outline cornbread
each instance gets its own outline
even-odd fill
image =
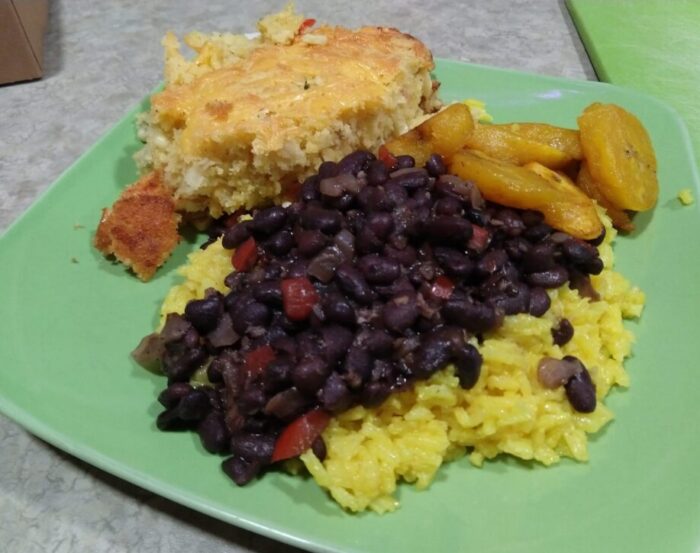
[[[355,149],[374,150],[389,137],[407,131],[414,122],[437,108],[436,85],[429,76],[434,64],[429,50],[418,40],[391,28],[365,27],[355,30],[325,26],[299,33],[300,20],[290,9],[260,22],[261,37],[250,40],[232,35],[189,35],[187,42],[198,54],[192,63],[183,58],[173,35],[166,36],[166,88],[153,96],[151,110],[142,118],[139,133],[146,146],[135,157],[142,171],[161,170],[180,211],[205,211],[216,217],[236,210],[281,200],[286,192],[290,196],[300,180],[313,173],[322,161],[336,161]]]
[[[503,453],[549,465],[566,456],[580,461],[588,460],[587,434],[598,432],[614,415],[602,402],[612,387],[629,385],[629,378],[622,364],[630,352],[634,337],[623,325],[623,319],[639,317],[643,306],[644,294],[613,269],[612,243],[616,233],[605,213],[600,213],[606,228],[606,239],[598,248],[606,269],[591,280],[601,299],[593,302],[566,286],[550,291],[551,307],[541,318],[520,314],[506,317],[502,327],[485,335],[479,349],[483,357],[482,372],[477,384],[469,390],[461,388],[452,368],[448,367],[410,389],[393,395],[377,408],[356,407],[334,418],[323,435],[327,449],[326,459],[321,463],[310,450],[300,458],[318,484],[327,489],[336,501],[351,511],[372,510],[383,513],[398,507],[394,494],[399,480],[415,484],[420,490],[428,486],[443,463],[467,454],[475,467]],[[208,287],[223,289],[221,283],[230,270],[229,252],[217,241],[206,250],[195,252],[180,271],[186,281],[171,289],[162,306],[161,313],[182,312],[188,300],[202,297]],[[573,411],[562,387],[553,390],[542,387],[537,377],[537,362],[544,356],[560,358],[565,355],[574,355],[586,365],[596,386],[597,408],[588,414]],[[553,343],[551,330],[561,318],[569,319],[575,330],[573,340],[560,347]]]

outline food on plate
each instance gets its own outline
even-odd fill
[[[602,233],[603,227],[593,201],[565,177],[554,172],[541,165],[538,172],[489,157],[478,152],[465,150],[455,154],[449,166],[450,171],[464,179],[474,183],[486,199],[506,205],[523,209],[534,209],[543,213],[546,222],[554,227],[584,239],[594,239]],[[547,178],[541,175],[547,170]]]
[[[202,215],[217,217],[294,196],[300,180],[313,173],[321,162],[338,160],[354,149],[375,149],[383,142],[410,129],[415,123],[438,108],[437,85],[429,75],[434,66],[431,53],[420,41],[393,28],[365,27],[355,30],[323,25],[313,29],[313,20],[304,20],[289,7],[279,13],[262,19],[259,24],[260,37],[252,38],[228,34],[189,34],[185,40],[196,52],[194,60],[186,60],[180,52],[178,40],[170,33],[164,40],[166,56],[166,87],[152,96],[150,110],[140,118],[139,135],[145,146],[134,156],[142,174],[158,171],[179,212],[198,219]],[[126,251],[124,257],[132,257],[136,252]]]
[[[587,107],[578,119],[582,147],[591,175],[598,185],[600,191],[610,203],[619,209],[641,211],[651,209],[656,203],[659,189],[656,171],[656,160],[653,147],[647,132],[636,116],[617,105],[596,103]]]
[[[466,144],[468,148],[480,151],[492,157],[518,165],[523,165],[530,162],[537,162],[554,169],[559,169],[564,167],[572,161],[580,158],[580,148],[576,148],[577,132],[545,125],[537,126],[533,124],[492,125],[480,125],[476,126],[466,138]]]
[[[207,451],[227,455],[222,468],[239,484],[247,483],[267,465],[301,455],[302,462],[318,483],[348,510],[385,512],[396,508],[395,489],[400,479],[426,488],[442,463],[466,454],[476,466],[502,452],[550,465],[563,456],[586,460],[586,434],[597,431],[613,417],[602,401],[611,387],[629,383],[621,361],[629,354],[633,335],[622,326],[622,318],[640,316],[644,295],[612,269],[612,241],[616,233],[603,214],[606,230],[590,242],[552,228],[537,211],[507,208],[484,200],[476,186],[446,172],[445,160],[434,154],[420,169],[409,156],[377,159],[367,151],[358,151],[337,162],[326,162],[303,185],[296,203],[260,209],[227,229],[222,238],[190,256],[183,283],[171,289],[162,307],[162,329],[144,339],[135,353],[140,362],[160,361],[169,383],[158,399],[165,408],[158,418],[159,429],[196,429]]]
[[[140,135],[146,144],[136,158],[142,169],[162,169],[165,181],[172,188],[179,209],[186,211],[206,211],[214,217],[280,199],[324,161],[337,161],[355,148],[376,149],[382,142],[409,129],[418,119],[435,110],[437,86],[429,75],[434,66],[430,51],[418,40],[391,28],[365,27],[355,30],[324,25],[299,31],[298,18],[291,18],[288,42],[259,44],[230,63],[202,73],[202,62],[194,65],[197,75],[188,82],[183,76],[152,97],[151,108],[141,123]],[[217,58],[218,43],[210,40],[207,58]]]
[[[678,198],[681,203],[686,206],[694,204],[694,197],[691,188],[685,188],[680,190],[678,194]]]
[[[630,232],[634,230],[634,224],[627,212],[614,206],[602,193],[598,184],[592,176],[588,168],[588,163],[584,160],[581,164],[576,180],[576,185],[600,206],[605,209],[607,214],[616,228],[625,232]]]
[[[465,149],[473,152],[460,154],[471,172],[487,162],[478,160],[489,158],[495,163],[501,162],[501,170],[511,173],[501,175],[499,186],[495,186],[493,167],[486,170],[491,184],[484,193],[489,198],[513,207],[536,207],[533,202],[550,203],[533,190],[545,191],[543,183],[536,184],[529,179],[521,198],[518,186],[511,186],[510,179],[522,186],[521,172],[515,168],[525,166],[545,179],[560,192],[558,204],[549,206],[549,222],[556,227],[577,211],[576,222],[561,228],[584,238],[591,238],[594,228],[601,229],[600,223],[595,223],[594,207],[576,191],[567,176],[576,176],[576,185],[589,197],[605,209],[617,229],[628,232],[635,229],[627,210],[642,211],[654,206],[658,192],[655,157],[652,144],[640,121],[632,114],[617,105],[591,104],[578,119],[581,131],[539,123],[484,124],[488,121],[456,123],[450,128],[444,124],[436,125],[436,130],[447,131],[452,140],[449,144],[426,140],[422,127],[430,127],[431,121],[447,115],[448,110],[455,109],[460,105],[450,106],[418,127],[389,141],[384,147],[393,155],[408,154],[423,162],[432,153],[437,153],[449,160],[458,150]],[[490,197],[498,189],[501,197]]]
[[[437,114],[431,117],[407,132],[385,143],[380,152],[380,156],[389,154],[394,155],[409,155],[414,158],[416,165],[421,166],[427,162],[430,156],[436,152],[443,156],[450,156],[467,145],[467,139],[474,130],[474,118],[470,109],[466,104],[456,103],[446,107]]]
[[[163,184],[161,172],[155,171],[145,175],[131,186],[127,187],[111,209],[104,209],[94,239],[94,246],[105,255],[112,255],[132,269],[139,278],[145,281],[150,279],[156,271],[167,259],[179,241],[178,226],[181,217],[176,211],[171,191]]]

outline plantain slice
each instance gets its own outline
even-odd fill
[[[537,162],[551,168],[562,168],[574,159],[565,151],[536,138],[512,132],[511,125],[477,125],[474,129],[466,138],[466,144],[469,149],[480,151],[491,157],[517,165],[523,165],[530,162]]]
[[[461,103],[457,103],[449,106],[411,130],[387,142],[384,146],[394,155],[410,155],[414,157],[416,166],[423,166],[430,155],[436,153],[444,157],[448,157],[465,146],[467,137],[475,127],[469,107]]]
[[[617,105],[594,103],[587,107],[578,119],[582,149],[590,172],[595,182],[599,184],[600,191],[611,204],[619,209],[642,211],[652,208],[656,203],[658,196],[657,164],[652,144],[644,127],[634,115]]]
[[[511,123],[502,125],[493,125],[499,126],[520,137],[545,144],[562,152],[571,160],[580,160],[583,156],[580,139],[580,132],[576,130],[555,126],[543,123]]]
[[[601,192],[599,184],[595,181],[590,173],[587,162],[583,161],[581,165],[576,180],[576,185],[591,198],[596,201],[599,205],[605,209],[615,228],[625,232],[630,232],[634,230],[634,224],[627,213],[611,204]]]
[[[450,172],[474,183],[486,199],[511,207],[536,210],[542,212],[546,222],[553,227],[566,232],[576,237],[588,240],[598,237],[603,231],[603,226],[598,216],[594,203],[567,178],[539,164],[540,171],[549,171],[547,179],[532,170],[495,159],[478,152],[464,150],[453,155],[449,168]]]

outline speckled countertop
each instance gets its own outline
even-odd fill
[[[243,2],[216,0],[202,3],[185,0],[52,0],[45,50],[45,78],[40,81],[0,87],[0,232],[4,231],[71,163],[161,79],[161,37],[168,28],[180,33],[193,29],[242,31],[251,30],[259,17],[282,6],[282,1]],[[35,438],[9,420],[0,415],[0,550],[6,553],[81,552],[99,553],[152,552],[291,552],[295,549],[218,521],[149,493],[81,462]],[[424,0],[339,2],[315,0],[297,0],[298,10],[317,19],[353,27],[370,23],[397,27],[424,40],[437,56],[545,74],[585,79],[596,78],[561,0],[494,0],[488,1]]]

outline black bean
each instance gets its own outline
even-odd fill
[[[330,197],[326,196],[323,198],[326,205],[336,210],[345,211],[355,206],[355,195],[348,192],[346,192],[337,197]]]
[[[319,230],[326,234],[336,234],[342,227],[343,217],[341,212],[333,209],[325,209],[321,207],[311,205],[302,212],[300,221],[302,226],[307,229],[314,230]]]
[[[429,173],[433,177],[438,177],[443,174],[445,174],[447,170],[443,158],[438,154],[432,154],[428,159],[425,165],[425,167]]]
[[[262,244],[264,248],[271,253],[278,256],[282,256],[288,253],[295,245],[295,241],[291,232],[287,230],[281,230],[272,235],[272,236]]]
[[[210,382],[215,383],[219,383],[223,381],[223,373],[229,367],[233,367],[233,361],[229,358],[225,356],[217,356],[209,364],[207,368],[207,377]]]
[[[404,187],[395,182],[388,181],[384,186],[385,195],[385,199],[389,209],[404,205],[408,199],[408,193]]]
[[[249,223],[248,227],[251,232],[257,235],[265,236],[269,236],[279,230],[284,226],[287,216],[285,209],[279,206],[275,206],[257,211]]]
[[[170,382],[184,381],[189,379],[193,372],[198,368],[206,361],[207,357],[206,351],[200,346],[189,346],[182,344],[166,344],[166,350],[161,360],[161,368],[168,378]]]
[[[494,224],[498,221],[502,230],[504,231],[507,236],[512,237],[519,236],[526,228],[524,223],[519,215],[512,209],[505,208],[498,211],[496,217],[491,219],[491,223]]]
[[[234,225],[226,230],[222,239],[222,244],[224,248],[231,249],[236,248],[251,236],[249,227],[250,221],[244,221]]]
[[[323,161],[319,167],[318,174],[319,181],[320,180],[331,177],[335,177],[339,174],[338,165],[337,163],[330,161]]]
[[[186,304],[184,313],[185,317],[200,333],[205,334],[214,329],[217,325],[219,319],[223,312],[224,307],[221,294],[213,294],[206,298],[199,300],[192,300]]]
[[[198,421],[204,418],[211,410],[211,405],[209,397],[202,389],[194,389],[180,400],[176,408],[177,413],[179,418],[186,421]]]
[[[454,356],[455,373],[459,380],[460,387],[464,389],[470,389],[475,385],[478,380],[483,359],[478,350],[471,344],[467,343],[456,349]]]
[[[397,169],[411,168],[415,166],[415,160],[412,156],[408,155],[400,155],[396,157],[396,165]]]
[[[529,312],[530,302],[530,288],[525,284],[521,282],[514,283],[512,289],[508,290],[504,293],[498,294],[489,299],[488,302],[496,308],[501,310],[505,315],[510,315]]]
[[[376,159],[374,155],[367,151],[358,150],[351,153],[344,157],[338,164],[338,173],[351,173],[356,176],[361,171],[366,171],[372,162]]]
[[[288,355],[291,359],[295,359],[297,356],[298,347],[295,339],[290,336],[282,334],[270,340],[270,346],[274,348],[279,353]],[[275,326],[275,321],[271,324]]]
[[[367,179],[369,184],[375,186],[383,184],[388,180],[389,176],[389,171],[383,162],[379,160],[375,160],[371,162],[367,170]]]
[[[369,382],[362,390],[360,399],[364,406],[370,408],[377,407],[383,403],[391,393],[391,388],[387,383],[375,381],[376,382]]]
[[[425,229],[429,236],[435,241],[439,243],[447,242],[463,246],[467,244],[472,235],[472,227],[470,222],[461,217],[456,216],[438,215],[431,220],[425,225]]]
[[[319,331],[321,335],[320,351],[323,357],[327,362],[331,366],[335,365],[339,360],[343,358],[352,343],[354,336],[353,332],[343,326],[330,324],[322,327]]]
[[[248,483],[256,477],[262,468],[262,464],[258,461],[249,461],[237,456],[233,456],[222,462],[222,470],[239,486],[243,486]]]
[[[360,271],[349,263],[343,263],[337,268],[335,276],[339,286],[347,295],[362,305],[370,305],[374,299],[375,295],[364,277]]]
[[[561,244],[561,248],[567,259],[585,273],[592,274],[600,274],[604,267],[604,265],[598,254],[597,248],[587,242],[573,238],[569,238]]]
[[[264,390],[261,385],[248,385],[237,398],[236,404],[242,415],[252,415],[261,411],[266,404],[267,398]]]
[[[360,190],[356,197],[357,203],[364,212],[367,213],[391,209],[392,205],[388,198],[384,189],[380,187],[370,186],[366,186]]]
[[[562,318],[555,327],[551,328],[551,332],[554,344],[561,346],[569,342],[573,338],[574,332],[574,328],[569,320],[565,318]]]
[[[414,168],[410,169],[406,169],[392,173],[387,185],[399,185],[405,188],[412,190],[421,188],[427,185],[429,177],[427,171],[421,168]]]
[[[381,240],[384,239],[390,235],[394,228],[394,221],[392,215],[386,212],[379,212],[377,213],[371,213],[368,217],[366,223],[367,226],[375,236]]]
[[[537,286],[545,288],[556,288],[561,286],[568,281],[568,271],[563,266],[555,266],[554,268],[539,272],[535,272],[531,273],[525,277],[527,282],[532,286]]]
[[[339,294],[333,293],[323,298],[322,303],[323,314],[328,322],[333,322],[348,326],[354,326],[357,321],[357,316],[355,310],[352,306],[349,301]]]
[[[176,382],[171,384],[160,393],[157,400],[167,409],[175,407],[180,401],[184,397],[191,392],[193,388],[189,383],[181,382]]]
[[[414,264],[417,258],[417,252],[413,246],[407,245],[404,248],[400,249],[388,244],[384,246],[383,252],[386,257],[397,262],[404,267],[408,267]]]
[[[397,279],[401,273],[401,267],[397,261],[375,254],[370,254],[359,259],[358,263],[358,267],[369,284],[377,284],[384,285],[389,284]]]
[[[264,410],[265,414],[272,416],[284,421],[288,421],[293,419],[300,415],[308,409],[309,401],[307,397],[294,387],[291,387],[276,394],[266,403]]]
[[[554,257],[555,249],[554,245],[550,242],[541,242],[532,247],[527,252],[523,254],[521,264],[523,271],[527,273],[541,272],[549,270],[556,266],[556,262]]]
[[[416,351],[414,356],[413,369],[414,374],[419,378],[427,378],[447,365],[452,358],[454,346],[453,337],[439,329],[430,333],[425,337]]]
[[[525,230],[522,234],[526,239],[533,243],[539,242],[543,240],[553,232],[552,227],[545,223],[538,223],[525,229]]]
[[[213,454],[219,454],[228,451],[230,436],[224,420],[224,416],[219,412],[212,411],[199,423],[197,430],[203,447],[209,452]]]
[[[401,334],[407,330],[416,320],[419,314],[415,295],[402,295],[392,299],[383,307],[382,314],[382,321],[387,329],[397,334]]]
[[[360,388],[364,382],[368,380],[371,374],[373,364],[373,360],[369,352],[364,348],[357,346],[352,346],[348,351],[343,364],[343,376],[349,388],[356,390]]]
[[[341,376],[338,373],[332,372],[326,381],[319,395],[319,400],[322,406],[327,410],[333,413],[338,413],[343,411],[352,405],[353,397],[350,391]]]
[[[356,236],[355,245],[356,250],[359,255],[366,255],[372,253],[376,253],[381,251],[384,245],[384,241],[378,237],[369,227],[365,226],[359,230]]]
[[[317,201],[320,197],[319,186],[319,181],[318,176],[314,175],[306,179],[303,184],[300,193],[300,199],[305,202]]]
[[[328,239],[320,230],[300,230],[294,234],[299,254],[306,257],[312,257],[322,250],[325,246]]]
[[[231,314],[235,331],[240,334],[244,334],[252,327],[266,327],[269,323],[271,319],[272,313],[268,306],[251,298],[251,299],[241,305]]]
[[[231,437],[230,449],[231,453],[237,456],[250,461],[257,461],[263,464],[269,464],[275,445],[275,437],[271,435],[254,433],[241,433]]]
[[[508,257],[505,251],[501,249],[494,249],[489,251],[477,262],[475,268],[476,272],[481,278],[485,278],[502,270],[508,261]]]
[[[269,281],[258,284],[253,288],[253,297],[258,301],[271,306],[282,306],[282,292],[280,282],[281,281],[275,280],[273,281]]]
[[[486,304],[468,299],[464,299],[451,297],[441,309],[441,314],[447,322],[457,325],[471,332],[479,334],[496,328],[500,322],[498,315],[493,307]]]
[[[375,357],[382,358],[390,356],[393,350],[393,338],[389,333],[381,329],[370,329],[362,334],[358,339],[363,346]]]
[[[450,275],[465,278],[471,274],[474,268],[474,264],[467,255],[456,249],[438,246],[434,248],[433,252],[436,260],[446,273]]]
[[[565,385],[565,392],[570,404],[576,411],[584,413],[590,413],[594,411],[596,407],[596,389],[588,371],[582,363],[582,370],[570,378]],[[567,359],[572,356],[567,356],[563,359]]]
[[[551,301],[545,289],[540,287],[532,287],[530,290],[530,300],[528,310],[530,314],[536,317],[541,317],[550,308]]]
[[[465,217],[472,223],[481,227],[485,227],[489,224],[490,220],[490,214],[480,209],[470,208],[465,210]]]
[[[174,408],[163,411],[159,414],[156,420],[156,427],[162,431],[177,431],[184,430],[191,427],[191,422],[182,420],[178,415],[177,410]]]
[[[521,237],[515,237],[505,242],[503,247],[511,261],[521,261],[523,257],[532,247],[530,243],[525,239]]]
[[[596,246],[600,245],[604,240],[606,235],[606,230],[604,227],[601,233],[598,237],[588,241],[591,245]]]
[[[292,372],[292,382],[296,388],[305,394],[309,395],[313,395],[321,388],[330,372],[330,369],[327,363],[319,357],[310,357],[300,361],[294,368]]]
[[[434,210],[436,214],[441,215],[461,215],[462,211],[462,202],[455,198],[450,196],[446,196],[437,200],[434,205]]]
[[[324,461],[327,455],[327,451],[325,442],[320,434],[312,443],[311,448],[312,451],[319,461]]]
[[[288,386],[292,379],[293,364],[289,357],[285,355],[281,355],[268,363],[263,373],[264,388],[266,393],[275,393],[283,389]]]

